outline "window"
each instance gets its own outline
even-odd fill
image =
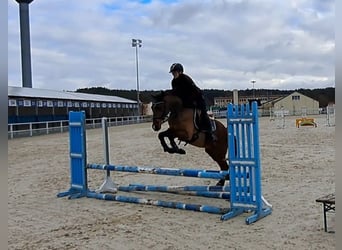
[[[298,95],[293,95],[292,98],[292,100],[300,100],[300,96]]]
[[[26,107],[30,107],[31,105],[31,100],[24,100],[24,106]]]
[[[16,100],[14,99],[9,99],[9,106],[17,106]]]

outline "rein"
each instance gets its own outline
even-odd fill
[[[169,113],[171,112],[166,113],[166,111],[164,107],[164,110],[162,114],[160,115],[162,116],[156,117],[153,116],[153,120],[161,119],[163,121],[160,123],[165,123],[169,118]],[[164,101],[160,101],[160,102],[153,103],[152,106],[157,106],[155,105],[163,104],[165,106],[165,102]]]

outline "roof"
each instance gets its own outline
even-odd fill
[[[71,100],[94,101],[106,102],[127,103],[136,103],[136,101],[120,97],[115,96],[103,95],[91,94],[75,92],[67,91],[62,91],[43,89],[20,87],[8,86],[8,97],[20,97],[35,98],[58,99]]]

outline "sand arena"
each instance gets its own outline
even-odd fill
[[[8,229],[9,233],[8,242],[9,249],[147,249],[151,250],[200,249],[335,249],[335,234],[323,232],[323,218],[321,204],[315,202],[316,198],[335,191],[335,128],[325,126],[326,120],[324,115],[314,117],[318,128],[308,127],[295,128],[295,117],[286,117],[285,129],[277,128],[275,121],[271,121],[266,116],[259,119],[263,194],[273,206],[272,214],[251,225],[246,225],[244,221],[245,214],[227,221],[220,221],[219,215],[142,205],[95,200],[86,198],[71,200],[64,198],[56,198],[56,193],[69,189],[69,163],[68,152],[69,148],[68,133],[46,135],[8,140]],[[156,133],[152,131],[150,123],[109,128],[110,142],[110,160],[112,164],[182,168],[209,169],[217,170],[218,166],[201,149],[188,145],[185,148],[187,155],[171,155],[163,152]],[[214,184],[217,180],[112,172],[113,180],[120,184],[136,183],[174,185],[201,185]],[[102,129],[87,130],[88,162],[103,163]],[[229,206],[228,202],[222,200],[157,193],[144,193],[144,197],[223,206]],[[98,188],[102,183],[106,172],[91,170],[88,180],[90,188]],[[328,214],[328,222],[329,230],[335,230],[335,214]]]

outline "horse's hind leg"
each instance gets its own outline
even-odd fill
[[[226,160],[221,160],[223,161],[216,161],[220,167],[221,170],[224,171],[228,170],[229,168],[228,164]],[[224,179],[220,179],[216,184],[216,186],[223,186],[225,185],[225,181],[228,180],[229,180],[229,174],[227,174]]]
[[[226,157],[226,150],[227,149],[221,150],[218,148],[206,148],[205,150],[210,156],[219,166],[221,171],[228,171],[229,169],[228,163]],[[219,186],[224,186],[226,180],[229,180],[229,174],[227,174],[224,179],[219,180],[216,185]]]

